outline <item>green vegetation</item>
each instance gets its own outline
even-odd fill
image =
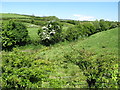
[[[50,61],[46,60],[44,60],[36,58],[34,53],[31,54],[27,52],[26,54],[26,52],[22,52],[15,49],[14,51],[8,54],[3,54],[2,71],[3,72],[2,75],[2,87],[5,89],[9,88],[16,89],[14,88],[25,89],[26,87],[29,88],[39,88],[41,87],[43,82],[46,82],[48,77],[49,77],[49,73],[52,72],[52,63]]]
[[[2,72],[2,85],[4,89],[14,89],[21,88],[19,89],[36,88],[119,88],[120,82],[120,78],[119,80],[120,75],[118,71],[118,28],[116,28],[120,23],[101,20],[99,21],[85,21],[87,22],[82,21],[66,20],[61,20],[56,17],[52,16],[44,17],[38,17],[27,15],[11,14],[4,14],[3,25],[4,25],[2,33],[2,38],[6,35],[10,42],[12,41],[24,39],[23,36],[28,36],[30,40],[22,46],[15,42],[11,50],[11,51],[3,49],[1,52],[2,54],[2,64],[0,64]],[[55,30],[55,34],[53,33],[50,40],[49,39],[50,43],[44,41],[45,37],[44,37],[43,33],[47,32],[49,36],[51,31]],[[21,38],[15,40],[11,38],[11,35],[17,36],[14,38]],[[47,30],[41,27],[47,26]],[[40,44],[43,39],[44,43]],[[5,42],[4,38],[1,42]],[[49,21],[55,21],[53,22],[47,22]],[[12,28],[15,26],[17,28]],[[22,32],[28,32],[27,33]],[[48,46],[45,45],[48,44]],[[8,49],[8,47],[5,48]],[[16,19],[15,16],[16,15]]]
[[[38,30],[38,34],[40,37],[40,39],[41,43],[47,46],[50,46],[48,45],[53,44],[60,41],[61,39],[61,35],[62,29],[59,23],[57,22],[52,21],[50,22],[45,26],[41,28]]]
[[[79,66],[79,67],[82,71],[85,76],[86,76],[86,80],[88,84],[89,87],[96,88],[112,88],[110,87],[114,88],[118,88],[117,82],[118,82],[117,76],[118,74],[118,68],[117,57],[113,56],[115,55],[113,54],[106,53],[106,56],[105,54],[101,54],[100,56],[90,52],[86,52],[83,48],[83,50],[78,50],[80,49],[77,50],[73,49],[75,50],[69,53],[70,54],[65,55],[66,61],[66,62],[70,63],[70,62],[75,64],[75,65]]]
[[[81,37],[83,33],[83,29],[81,25],[77,25],[72,27],[67,28],[67,30],[63,33],[66,34],[62,36],[65,37],[66,40],[70,41],[77,40],[81,34]]]
[[[28,18],[28,16],[26,16],[18,14],[6,13],[0,13],[0,16],[2,16],[2,18]]]
[[[17,22],[17,23],[14,21],[10,20],[9,22],[2,27],[2,45],[3,49],[12,49],[12,47],[14,47],[16,45],[25,45],[25,42],[26,44],[29,40],[28,32],[26,28],[23,24]]]
[[[85,40],[78,44],[78,46],[80,46],[88,50],[94,51],[99,53],[102,52],[108,52],[106,51],[110,52],[114,52],[117,56],[118,48],[118,28],[114,28],[116,29],[110,29],[112,30],[105,31],[98,33],[95,34]],[[77,45],[76,46],[77,48]]]
[[[112,30],[100,32],[82,40],[80,39],[76,41],[71,42],[67,42],[59,43],[53,46],[51,46],[50,50],[48,47],[48,50],[44,50],[46,51],[40,53],[40,57],[42,54],[42,57],[45,57],[47,59],[54,59],[54,57],[62,58],[61,56],[65,55],[64,54],[64,53],[68,53],[70,51],[72,51],[72,48],[79,49],[83,49],[83,48],[94,53],[100,54],[108,52],[108,53],[112,53],[110,52],[115,53],[113,54],[117,56],[118,54],[118,28],[114,28],[116,29],[110,29]],[[56,51],[57,49],[57,53]],[[61,52],[65,52],[63,53]]]
[[[38,33],[38,28],[34,27],[35,28],[26,28],[28,29],[28,33],[31,39],[31,41],[35,42],[33,41],[39,41],[39,37],[37,33]]]

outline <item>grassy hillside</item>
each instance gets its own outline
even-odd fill
[[[117,28],[110,30],[101,32],[93,35],[88,38],[87,38],[84,40],[82,40],[80,39],[74,42],[69,43],[67,42],[62,43],[58,44],[55,45],[50,47],[49,49],[48,47],[48,50],[43,51],[38,55],[41,56],[46,59],[53,59],[51,60],[61,59],[63,57],[64,53],[69,53],[72,49],[73,48],[80,49],[85,48],[83,49],[89,50],[93,52],[99,53],[99,54],[108,52],[109,53],[114,53],[114,55],[117,55],[118,53],[118,28]]]
[[[18,14],[8,13],[0,13],[0,16],[2,16],[2,18],[28,18],[30,17]]]
[[[77,43],[79,44],[74,46],[78,48],[79,47],[80,47],[90,50],[97,52],[102,52],[100,53],[107,52],[108,50],[109,54],[111,52],[117,55],[118,49],[118,28],[114,28],[116,29],[113,29],[106,31],[101,32],[93,35],[80,43],[81,42]]]
[[[74,85],[63,86],[65,85],[61,86],[62,87],[67,87],[71,88],[75,86],[77,88],[83,88],[88,87],[85,85],[87,85],[85,81],[85,77],[82,72],[79,68],[79,67],[75,65],[72,63],[65,63],[64,60],[64,55],[68,54],[72,51],[73,52],[76,52],[72,49],[84,49],[92,52],[97,53],[97,55],[101,54],[102,56],[103,54],[105,55],[109,53],[112,53],[112,56],[110,57],[117,57],[118,53],[118,28],[116,28],[114,29],[98,33],[93,35],[88,38],[84,39],[85,40],[79,39],[78,41],[70,42],[66,42],[60,43],[50,47],[45,47],[41,49],[40,50],[38,53],[37,58],[41,58],[47,60],[49,60],[55,63],[55,72],[53,72],[50,76],[50,78],[56,78],[56,80],[66,80],[64,81],[69,82]],[[75,53],[73,53],[74,56]],[[59,79],[60,78],[62,79]]]

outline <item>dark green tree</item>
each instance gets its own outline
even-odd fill
[[[12,47],[14,47],[16,45],[25,45],[28,41],[29,40],[28,31],[25,26],[21,23],[16,22],[12,20],[10,20],[7,24],[3,24],[2,31],[2,49],[12,49]]]
[[[97,20],[93,22],[93,24],[95,28],[95,33],[100,32],[101,28],[98,20]]]
[[[101,29],[101,31],[107,31],[105,30],[109,29],[109,24],[107,23],[108,22],[103,19],[102,18],[99,22]]]
[[[82,25],[78,24],[80,25],[76,25],[68,28],[66,32],[66,36],[65,39],[69,41],[71,41],[75,40],[79,38],[79,36],[83,36],[83,32],[84,34],[83,30]]]
[[[112,22],[110,25],[110,29],[115,28],[118,26],[116,22]]]
[[[89,36],[95,33],[95,26],[91,23],[85,23],[83,24],[84,30],[84,32],[86,36]]]

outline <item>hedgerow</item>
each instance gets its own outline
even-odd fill
[[[69,26],[65,32],[63,30],[63,36],[65,40],[72,41],[78,39],[79,37],[90,36],[94,34],[99,32],[108,30],[114,28],[116,28],[118,26],[116,22],[112,22],[106,21],[102,19],[100,21],[96,21],[98,20],[92,22],[88,22],[80,23],[70,27]]]

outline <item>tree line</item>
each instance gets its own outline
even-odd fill
[[[68,41],[73,41],[78,39],[79,38],[93,35],[94,34],[99,32],[108,30],[114,28],[118,26],[118,24],[119,23],[106,21],[102,19],[99,22],[98,20],[91,22],[78,22],[73,26],[68,27],[66,30],[63,30],[63,23],[62,25],[60,21],[53,20],[48,22],[47,21],[45,25],[44,23],[44,26],[38,29],[38,34],[40,38],[39,44],[40,43],[47,46],[57,43],[61,41],[62,41],[62,42],[67,40]],[[2,49],[10,49],[17,45],[24,45],[30,43],[31,39],[30,41],[30,38],[28,34],[28,31],[25,25],[21,23],[16,21],[17,20],[10,20],[6,23],[2,24],[2,27],[0,29],[2,29]]]

